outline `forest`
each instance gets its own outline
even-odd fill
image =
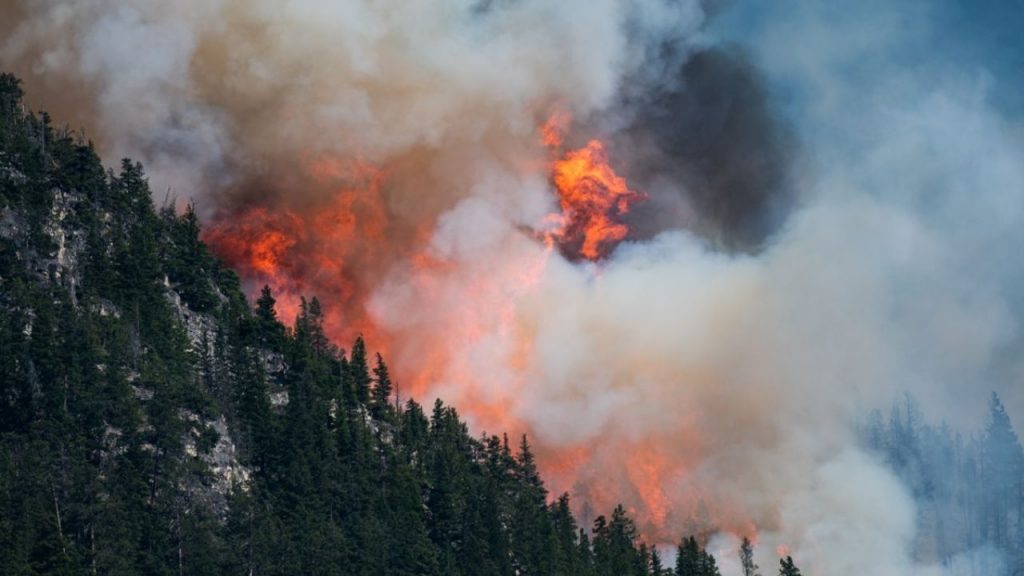
[[[526,437],[472,434],[454,406],[397,401],[388,364],[360,338],[344,349],[326,337],[321,323],[331,295],[311,296],[295,320],[278,317],[271,286],[250,304],[233,274],[202,245],[196,212],[155,205],[142,166],[125,159],[117,171],[107,171],[84,135],[54,126],[48,115],[28,112],[17,78],[3,74],[0,85],[0,574],[249,574],[708,576],[720,574],[715,557],[705,550],[707,534],[682,534],[671,550],[643,542],[627,510],[619,505],[584,527],[573,517],[569,495],[548,493]],[[992,395],[988,428],[967,437],[948,427],[928,425],[911,397],[894,407],[888,419],[873,411],[861,426],[865,447],[886,460],[921,502],[917,554],[944,559],[984,544],[996,548],[1021,567],[1024,563],[1024,455],[1002,403]],[[799,575],[799,558],[755,559],[749,539],[735,553],[745,574]]]

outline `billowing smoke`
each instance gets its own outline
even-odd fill
[[[615,132],[619,155],[629,159],[625,169],[629,180],[652,195],[652,202],[638,208],[633,219],[639,237],[648,237],[665,229],[684,227],[713,239],[716,245],[724,249],[757,250],[783,223],[795,200],[789,177],[796,144],[784,122],[772,115],[763,80],[744,54],[736,46],[710,47],[697,50],[661,83],[628,103],[633,113],[632,121]]]
[[[989,79],[926,59],[928,11],[870,3],[827,9],[801,3],[755,8],[755,17],[730,19],[727,7],[709,24],[698,1],[655,0],[408,2],[223,0],[195,2],[25,0],[0,11],[3,65],[24,77],[32,99],[61,118],[85,125],[110,160],[126,154],[145,161],[156,189],[195,198],[215,249],[239,267],[251,289],[272,282],[286,305],[300,294],[317,294],[334,309],[329,326],[340,339],[362,330],[388,352],[401,381],[424,401],[438,395],[463,410],[477,430],[530,432],[553,489],[573,492],[580,513],[601,513],[620,501],[633,511],[647,537],[666,543],[686,532],[718,533],[712,544],[734,548],[736,535],[756,534],[763,560],[785,545],[812,574],[945,574],[930,558],[914,558],[915,501],[894,475],[857,445],[855,420],[906,390],[919,393],[929,413],[973,425],[980,420],[986,389],[1011,390],[1019,373],[1019,295],[1024,143],[1018,127],[988,102]],[[541,127],[552,117],[564,117],[565,149],[603,140],[611,166],[647,198],[624,216],[633,234],[603,259],[572,258],[553,248],[551,215],[560,212],[550,168],[564,150],[543,143]]]

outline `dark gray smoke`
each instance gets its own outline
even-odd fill
[[[768,91],[758,73],[741,50],[725,47],[713,47],[696,52],[676,70],[674,75],[645,97],[617,145],[631,148],[631,162],[624,168],[630,182],[651,195],[651,202],[636,208],[631,219],[639,237],[651,236],[667,228],[685,227],[710,238],[713,244],[729,250],[756,250],[778,229],[795,202],[790,177],[795,140],[777,115],[772,113]]]

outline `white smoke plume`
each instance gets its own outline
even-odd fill
[[[232,172],[252,170],[269,161],[294,158],[295,153],[339,152],[373,161],[409,153],[416,148],[471,147],[483,142],[498,145],[533,137],[541,107],[556,102],[581,116],[609,104],[625,71],[639,69],[657,42],[683,47],[701,23],[701,12],[694,3],[599,0],[595,2],[471,1],[432,3],[235,0],[156,2],[32,0],[2,8],[8,30],[0,57],[7,67],[24,77],[42,105],[88,127],[110,156],[141,155],[154,181],[193,195],[223,185]]]
[[[461,409],[477,430],[529,432],[555,490],[569,490],[584,513],[622,501],[637,513],[643,531],[655,538],[679,537],[686,531],[721,531],[710,542],[732,575],[736,536],[757,532],[760,564],[770,574],[778,545],[788,548],[807,573],[829,576],[963,573],[914,556],[915,500],[881,462],[857,447],[856,419],[907,390],[916,393],[929,413],[973,425],[980,421],[987,389],[999,389],[1014,407],[1020,407],[1018,307],[1024,179],[1022,131],[989,105],[985,76],[935,66],[913,74],[887,60],[927,23],[927,13],[873,4],[839,15],[802,3],[774,10],[743,40],[767,75],[801,87],[799,100],[788,104],[801,140],[788,186],[800,205],[756,254],[719,252],[707,238],[676,228],[622,246],[600,263],[572,262],[522,231],[543,221],[556,205],[543,167],[549,154],[538,142],[537,127],[553,110],[569,110],[584,127],[627,124],[646,90],[664,81],[694,51],[716,45],[698,1],[649,0],[412,2],[222,0],[198,2],[26,0],[2,9],[0,63],[23,77],[32,101],[88,128],[109,160],[127,155],[144,160],[156,188],[196,196],[205,215],[276,196],[317,207],[322,190],[291,174],[322,155],[389,166],[383,202],[401,248],[387,254],[356,301],[387,340],[399,375],[430,368],[421,401],[438,395]],[[843,75],[853,61],[874,71],[868,79]]]

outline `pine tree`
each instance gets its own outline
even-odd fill
[[[275,307],[277,300],[273,297],[271,289],[269,285],[265,285],[261,290],[260,296],[256,302],[255,314],[257,318],[266,323],[270,324],[278,321],[277,315]]]
[[[779,576],[801,576],[801,573],[799,569],[795,564],[791,556],[787,556],[780,560],[780,565]]]
[[[310,344],[314,352],[317,356],[324,357],[331,353],[329,342],[324,332],[323,325],[323,321],[324,317],[321,304],[318,298],[314,296],[309,303],[308,308],[307,324],[309,332]]]
[[[651,550],[646,543],[641,542],[634,555],[635,565],[632,572],[638,576],[650,576],[651,564]]]
[[[670,573],[669,569],[663,566],[661,556],[656,547],[652,546],[650,550],[650,571],[651,576],[668,576]]]
[[[754,563],[753,554],[753,547],[751,542],[748,537],[744,537],[741,544],[739,552],[743,576],[758,576],[758,566]]]
[[[638,570],[646,564],[639,556],[639,552],[635,547],[637,540],[637,533],[635,525],[626,513],[623,505],[618,505],[613,511],[608,527],[608,567],[614,574],[638,574]]]
[[[391,404],[392,384],[388,369],[380,353],[376,354],[376,366],[373,370],[374,376],[371,403],[371,412],[378,418],[382,418],[392,413],[392,408]]]
[[[700,576],[700,549],[695,537],[691,536],[683,539],[677,548],[676,567],[675,569],[677,576]]]
[[[577,559],[578,575],[588,576],[594,573],[594,556],[590,541],[585,529],[581,528],[579,530]]]
[[[700,572],[701,576],[721,576],[714,556],[705,550],[702,550],[700,562]]]
[[[560,496],[557,501],[550,506],[550,511],[556,544],[555,574],[565,576],[578,574],[581,570],[578,554],[578,528],[570,510],[569,496],[566,492]]]
[[[368,364],[366,347],[362,336],[358,336],[353,345],[348,361],[348,371],[357,402],[364,405],[368,403],[370,398],[370,386],[372,381]]]
[[[719,576],[719,572],[715,558],[702,547],[694,536],[684,538],[677,549],[676,572],[677,576]]]
[[[1011,542],[1012,530],[1011,514],[1017,512],[1020,496],[1019,492],[1024,474],[1024,453],[1004,407],[997,394],[993,392],[989,404],[989,422],[983,438],[982,455],[982,471],[987,490],[984,496],[982,528],[997,546],[1004,549],[1008,548]]]
[[[547,574],[552,570],[551,561],[554,554],[554,540],[551,524],[546,505],[547,492],[540,478],[527,438],[523,434],[516,460],[515,476],[516,480],[516,491],[512,518],[513,528],[511,538],[511,548],[517,571],[522,574]]]
[[[600,515],[595,518],[591,529],[592,537],[591,545],[593,562],[593,573],[598,576],[604,576],[610,574],[611,555],[610,546],[610,538],[607,518],[603,515]]]
[[[176,217],[167,222],[171,230],[169,250],[166,257],[168,275],[182,298],[192,310],[199,312],[208,312],[213,310],[217,304],[210,279],[210,273],[213,269],[213,259],[200,239],[200,228],[194,204],[190,202],[187,206],[185,212],[180,218]],[[132,177],[130,183],[139,179],[133,172],[128,175]],[[141,174],[141,166],[136,170]]]

